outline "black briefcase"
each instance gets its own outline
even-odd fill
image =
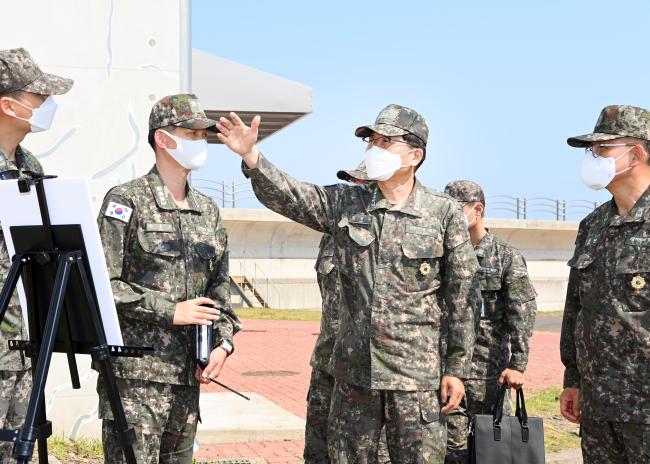
[[[468,444],[471,464],[545,464],[543,419],[536,417],[527,417],[523,389],[517,389],[517,400],[515,416],[503,416],[503,403],[507,388],[505,382],[500,389],[491,415],[487,414],[475,415],[471,420]]]

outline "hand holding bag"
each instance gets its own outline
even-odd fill
[[[492,413],[475,415],[471,421],[468,442],[471,464],[545,464],[543,419],[536,417],[528,417],[526,410],[523,389],[516,389],[517,399],[515,416],[509,416],[503,417],[503,404],[508,384],[504,383],[500,389]]]

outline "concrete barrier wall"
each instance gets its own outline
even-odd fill
[[[258,291],[268,298],[271,306],[293,309],[298,308],[320,308],[320,297],[313,267],[318,250],[321,233],[296,223],[268,210],[235,209],[223,208],[222,213],[229,233],[230,255],[230,271],[232,275],[255,275],[259,284]],[[573,222],[531,220],[508,220],[487,218],[487,225],[493,233],[521,250],[528,263],[529,271],[538,295],[538,304],[541,310],[560,310],[563,305],[568,277],[566,262],[572,255],[578,224]]]

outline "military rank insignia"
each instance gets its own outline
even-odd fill
[[[421,275],[426,276],[431,272],[431,267],[429,263],[427,262],[422,262],[419,268],[419,271]]]
[[[645,278],[639,275],[637,275],[632,278],[631,282],[630,282],[633,289],[638,290],[644,289],[646,285],[646,281]]]

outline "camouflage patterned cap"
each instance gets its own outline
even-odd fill
[[[398,136],[410,133],[420,138],[426,146],[428,138],[428,127],[425,118],[414,110],[406,107],[395,104],[388,104],[379,114],[376,119],[375,124],[362,126],[355,130],[355,136],[360,137],[368,136],[373,132],[388,136]]]
[[[365,163],[363,160],[355,169],[347,170],[339,170],[337,173],[337,177],[343,181],[352,182],[355,180],[369,181],[370,179],[368,178]]]
[[[170,126],[177,126],[190,129],[207,129],[215,126],[217,121],[207,118],[198,98],[193,94],[178,94],[167,96],[155,103],[151,111],[149,121],[149,130]]]
[[[71,88],[74,82],[73,80],[50,74],[44,73],[34,61],[28,51],[23,48],[15,48],[17,49],[0,50],[0,95],[20,90],[42,95],[59,95],[67,93]]]
[[[475,182],[468,180],[455,180],[448,183],[445,188],[444,192],[461,203],[466,203],[479,202],[485,206],[485,198],[484,193],[480,185]]]
[[[650,111],[637,107],[626,105],[612,105],[604,108],[601,112],[595,127],[593,133],[568,138],[567,143],[573,147],[584,148],[589,146],[594,142],[605,141],[623,137],[632,137],[646,140],[650,140]]]

